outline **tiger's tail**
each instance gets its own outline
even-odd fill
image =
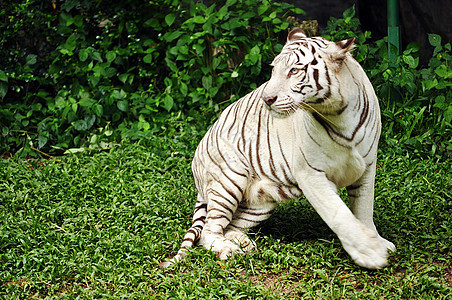
[[[187,254],[187,250],[195,244],[199,239],[201,235],[201,232],[205,224],[205,220],[207,213],[207,203],[199,197],[195,207],[192,225],[188,230],[185,235],[182,243],[180,248],[177,253],[173,258],[168,261],[162,262],[160,264],[161,267],[166,268],[176,263],[184,258]]]

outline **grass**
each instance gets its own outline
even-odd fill
[[[190,172],[191,157],[198,137],[177,141],[155,139],[152,146],[124,145],[109,152],[79,153],[44,161],[9,159],[0,160],[0,298],[11,299],[45,298],[60,299],[125,299],[278,299],[283,298],[354,299],[447,299],[452,297],[452,196],[451,161],[437,161],[408,157],[380,155],[376,187],[375,219],[381,235],[396,243],[399,252],[391,255],[389,266],[379,271],[370,271],[356,266],[341,247],[339,241],[304,199],[283,204],[269,220],[253,232],[260,252],[245,257],[237,256],[227,261],[218,261],[211,252],[195,247],[186,261],[170,269],[161,270],[157,263],[175,254],[190,223],[196,194]]]

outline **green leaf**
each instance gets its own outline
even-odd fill
[[[78,27],[82,27],[83,25],[83,19],[84,17],[80,15],[78,15],[74,17],[74,24]]]
[[[67,50],[71,51],[75,50],[77,42],[77,35],[74,33],[70,35],[66,41],[62,46],[62,48]]]
[[[176,63],[171,60],[167,58],[165,58],[165,61],[167,65],[171,70],[171,71],[175,72],[179,71],[178,70]]]
[[[221,20],[226,16],[228,11],[228,7],[227,6],[224,6],[218,11],[217,15],[220,20]]]
[[[205,32],[206,30],[209,34],[213,34],[212,25],[212,21],[211,23],[210,18],[203,26],[202,24],[202,28]]]
[[[353,6],[343,12],[343,18],[346,19],[348,18],[349,19],[353,18],[355,15],[355,9],[354,4]]]
[[[168,26],[170,26],[174,23],[176,16],[173,14],[168,14],[167,16],[166,14],[165,21]]]
[[[85,120],[76,120],[78,121],[72,122],[73,127],[78,131],[82,131],[87,130],[87,124]]]
[[[406,56],[404,54],[403,58],[403,61],[408,64],[411,68],[416,68],[418,64],[419,60],[417,58],[417,61],[414,57],[410,55]]]
[[[410,50],[410,54],[412,52],[417,52],[419,51],[421,46],[419,45],[421,44],[413,42],[407,45],[407,50]]]
[[[61,97],[57,97],[55,101],[55,106],[60,109],[66,107],[66,101],[62,98]]]
[[[0,82],[0,98],[3,99],[7,93],[8,89],[8,84],[5,82]]]
[[[429,90],[438,85],[438,82],[436,78],[432,80],[426,80],[422,81],[422,83],[425,89],[428,90]]]
[[[99,52],[95,51],[92,54],[91,52],[91,57],[96,60],[100,62],[103,62],[103,60]]]
[[[118,90],[113,90],[112,95],[115,99],[123,99],[124,95],[123,93],[122,93]]]
[[[447,123],[451,123],[452,119],[452,105],[448,107],[447,111],[444,112],[444,116]]]
[[[203,76],[202,79],[202,84],[205,89],[208,90],[212,87],[212,77],[210,76]]]
[[[61,14],[60,12],[59,18],[60,20],[59,21],[64,24],[65,24],[69,21],[68,20],[72,18],[72,16],[71,15],[64,12],[62,12]]]
[[[96,119],[96,116],[94,115],[89,115],[85,117],[85,121],[87,125],[87,129],[89,129],[93,126]]]
[[[90,107],[96,103],[96,101],[90,98],[86,97],[87,98],[83,98],[79,101],[79,105],[83,107]]]
[[[213,56],[212,63],[212,68],[213,70],[217,69],[217,68],[220,64],[222,61],[221,57],[215,56],[214,58]]]
[[[298,8],[294,8],[293,10],[292,8],[292,12],[296,14],[303,14],[303,15],[307,13],[302,9]]]
[[[49,133],[48,132],[45,132],[41,133],[38,137],[38,149],[40,149],[46,145],[48,141],[49,135]]]
[[[225,5],[229,7],[233,5],[238,1],[236,0],[227,0]]]
[[[209,89],[209,93],[210,97],[215,97],[215,96],[218,92],[219,91],[219,87],[211,87],[213,88]]]
[[[205,18],[202,16],[198,16],[200,15],[193,17],[192,20],[194,23],[203,24],[205,23]]]
[[[146,28],[151,27],[157,30],[161,30],[162,28],[161,23],[160,25],[159,19],[158,19],[154,17],[152,18],[151,18],[145,22],[144,22],[143,26]]]
[[[428,34],[428,38],[431,45],[434,46],[441,46],[441,36],[440,36],[436,34]]]
[[[105,71],[105,77],[109,78],[112,77],[117,74],[117,69],[113,67],[108,67]]]
[[[287,22],[283,23],[280,27],[281,32],[282,31],[285,30],[289,27],[289,23]]]
[[[125,73],[126,74],[121,74],[118,76],[119,80],[125,84],[129,76],[129,74]]]
[[[98,84],[100,80],[100,76],[98,75],[92,75],[94,76],[89,76],[89,81],[93,87],[97,86],[97,84]]]
[[[230,29],[234,29],[244,26],[244,23],[238,18],[234,18],[232,19],[228,22],[230,27]]]
[[[168,32],[164,34],[162,38],[164,38],[162,39],[168,42],[172,42],[175,39],[182,35],[182,32],[180,31],[175,31],[173,32]]]
[[[448,103],[446,103],[444,95],[440,95],[435,98],[435,102],[434,107],[436,107],[442,110],[446,110],[448,107]]]
[[[174,104],[174,102],[173,98],[169,95],[168,94],[166,95],[165,96],[163,100],[163,107],[168,111],[170,111]]]
[[[152,61],[152,54],[146,54],[148,55],[144,56],[143,61],[146,63],[150,64]]]
[[[101,104],[97,104],[95,105],[94,105],[92,109],[94,114],[98,117],[102,117],[103,113],[103,106]]]
[[[87,60],[88,58],[88,49],[81,49],[79,52],[79,60],[83,62]]]
[[[270,6],[267,4],[261,4],[258,8],[258,15],[262,15],[268,10]]]
[[[168,51],[168,53],[174,56],[177,55],[178,51],[179,46],[178,48],[178,46],[173,46],[175,47],[171,47]]]
[[[185,96],[186,96],[188,92],[188,89],[187,84],[183,83],[185,82],[180,82],[180,91],[184,97]]]
[[[195,44],[195,46],[194,46],[196,51],[198,55],[202,55],[204,50],[206,49],[206,46],[201,44]]]
[[[167,87],[167,88],[171,88],[172,84],[172,80],[168,77],[165,77],[164,80],[164,82]]]
[[[0,81],[8,82],[8,76],[4,71],[0,70]]]
[[[443,78],[445,78],[447,75],[448,71],[446,65],[442,65],[438,66],[435,70],[435,73],[439,76]]]
[[[129,106],[127,101],[123,100],[119,101],[118,100],[117,105],[118,109],[124,112],[127,112],[129,110]]]
[[[150,129],[150,123],[146,121],[142,122],[141,122],[143,130],[147,131],[148,130]]]
[[[249,54],[246,55],[246,59],[247,57],[251,62],[253,65],[257,63],[261,57],[260,50],[259,46],[257,45],[251,49]]]
[[[189,51],[189,49],[187,45],[183,45],[179,47],[178,52],[184,55],[188,55]]]
[[[105,70],[103,66],[99,64],[97,64],[93,69],[94,73],[102,76],[105,76],[106,74]]]
[[[37,55],[33,54],[29,54],[28,56],[27,54],[26,60],[26,64],[28,65],[32,65],[36,63],[37,61]]]
[[[115,60],[116,56],[116,53],[113,51],[109,51],[108,53],[107,51],[106,57],[107,61],[111,63],[111,62]]]

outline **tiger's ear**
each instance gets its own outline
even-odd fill
[[[352,38],[340,41],[335,43],[341,50],[339,50],[345,53],[345,52],[349,52],[353,50],[354,46],[355,37]]]
[[[297,40],[302,38],[306,38],[307,37],[304,31],[300,28],[293,28],[289,33],[287,37],[286,43]]]
[[[330,59],[333,64],[334,69],[339,70],[342,65],[343,62],[347,56],[347,53],[351,52],[354,48],[355,46],[354,44],[355,38],[351,38],[349,39],[343,40],[335,43],[336,47],[335,48],[330,55]]]

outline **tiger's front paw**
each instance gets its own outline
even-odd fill
[[[202,233],[201,238],[198,243],[201,246],[216,253],[217,257],[223,260],[227,259],[235,254],[235,253],[244,254],[244,252],[239,246],[239,245],[232,241],[227,239],[222,235],[218,234],[208,234]]]
[[[239,245],[229,240],[224,240],[220,249],[220,247],[214,250],[216,253],[219,259],[223,260],[227,259],[231,257],[235,254],[242,254],[246,253],[239,247]]]
[[[257,250],[257,246],[255,242],[248,237],[244,232],[236,230],[228,230],[225,234],[225,238],[239,245],[239,246],[243,251],[245,253],[249,253]]]
[[[347,251],[357,265],[370,269],[380,269],[388,264],[389,251],[395,252],[396,248],[393,243],[390,242],[378,235],[378,233],[360,224],[362,235],[356,235],[352,240],[341,240],[345,250]]]

